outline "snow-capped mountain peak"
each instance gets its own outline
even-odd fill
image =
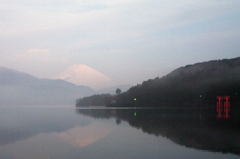
[[[78,85],[83,85],[91,87],[95,89],[98,89],[106,87],[113,86],[114,84],[114,80],[109,77],[94,69],[89,67],[89,66],[82,64],[74,64],[66,69],[56,76],[52,77],[55,79],[61,79],[72,83]]]

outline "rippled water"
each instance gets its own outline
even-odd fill
[[[216,159],[231,159],[240,158],[240,140],[239,117],[232,117],[228,119],[218,119],[215,114],[209,113],[197,110],[175,109],[177,108],[167,109],[98,109],[94,108],[90,109],[76,109],[72,107],[0,107],[0,159],[67,159],[65,158],[73,159],[138,159],[172,159],[170,158],[195,159],[209,158]]]

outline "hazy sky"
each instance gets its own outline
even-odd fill
[[[232,58],[240,56],[240,0],[0,0],[0,65],[20,71],[29,73],[35,76],[43,78],[52,77],[71,65],[76,64],[85,64],[122,83],[136,84],[141,82],[150,78],[161,77],[178,67],[193,63],[226,58]]]

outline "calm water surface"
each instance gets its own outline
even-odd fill
[[[216,116],[208,114],[204,115],[198,111],[193,112],[183,110],[171,109],[76,109],[72,107],[0,107],[0,158],[3,159],[160,159],[174,159],[178,158],[183,159],[200,159],[204,158],[219,159],[235,159],[240,158],[240,141],[239,118],[223,119],[216,119]]]

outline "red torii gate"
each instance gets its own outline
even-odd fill
[[[217,117],[220,118],[229,118],[230,116],[229,117],[230,107],[230,101],[229,103],[230,96],[217,96],[218,102],[216,104]],[[225,100],[225,102],[223,101],[222,103],[222,100]]]

